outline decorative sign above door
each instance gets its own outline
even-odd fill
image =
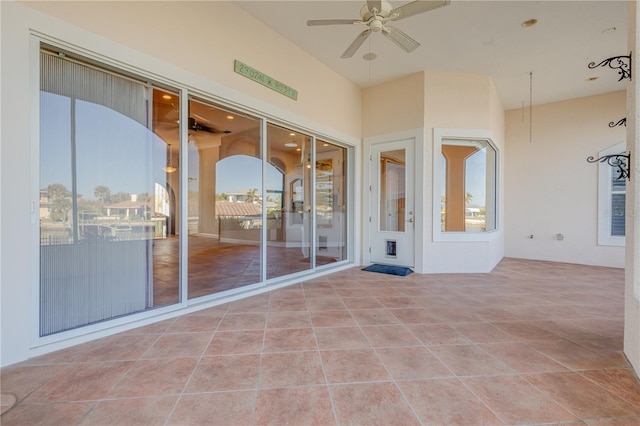
[[[298,91],[261,72],[245,64],[238,60],[234,60],[234,70],[235,72],[260,84],[294,100],[297,100],[298,96]]]

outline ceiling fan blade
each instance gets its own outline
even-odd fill
[[[307,23],[308,26],[332,25],[349,25],[361,23],[363,22],[359,20],[347,19],[324,19],[322,20],[308,20]]]
[[[420,44],[412,38],[407,35],[407,34],[396,28],[391,26],[387,26],[381,33],[388,38],[401,48],[406,52],[409,53],[416,49]]]
[[[205,125],[198,122],[196,120],[194,117],[189,117],[189,130],[196,132],[198,131],[202,131],[210,133],[220,133],[220,131],[211,126]],[[197,116],[196,114],[193,115]]]
[[[203,116],[191,111],[189,116],[196,122],[199,124],[203,123],[204,122],[208,122],[209,120]],[[190,123],[191,125],[191,120]]]
[[[369,12],[373,13],[373,9],[375,8],[379,14],[381,12],[382,4],[381,0],[368,0],[367,3],[367,5]]]
[[[395,21],[399,20],[445,6],[450,4],[450,0],[427,0],[425,1],[417,0],[399,7],[395,9],[391,10],[389,20]]]
[[[357,50],[361,46],[371,33],[371,29],[367,29],[358,35],[356,38],[340,57],[343,58],[348,58],[352,57]]]
[[[210,126],[202,125],[198,125],[199,129],[200,130],[211,133],[220,133],[222,132]]]

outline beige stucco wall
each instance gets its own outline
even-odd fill
[[[364,137],[387,134],[408,129],[422,128],[424,121],[424,73],[420,72],[390,82],[367,88],[362,91],[362,133]]]
[[[145,1],[89,1],[85,2],[27,1],[26,5],[138,51],[222,85],[265,101],[272,107],[279,107],[323,123],[330,123],[333,128],[350,135],[360,136],[360,89],[313,58],[293,43],[272,30],[231,1],[161,1],[152,3]],[[232,68],[235,58],[299,91],[298,101],[294,101],[235,73]]]
[[[502,259],[504,252],[503,198],[504,176],[502,172],[504,160],[504,111],[491,77],[484,75],[430,71],[425,73],[425,154],[423,166],[425,170],[423,185],[425,189],[425,200],[428,204],[423,212],[425,225],[423,263],[426,271],[433,272],[489,272]],[[433,151],[433,129],[452,129],[452,135],[458,130],[469,130],[490,135],[498,151],[497,209],[498,213],[498,226],[496,231],[479,236],[476,240],[462,241],[434,241],[433,225],[440,226],[440,217],[433,214],[434,157],[438,162],[439,154]],[[441,203],[437,200],[438,209]]]
[[[503,258],[503,229],[484,236],[483,241],[433,242],[433,128],[476,130],[483,133],[490,133],[497,148],[501,151],[504,145],[504,111],[490,76],[461,73],[448,73],[433,71],[426,71],[364,90],[363,99],[363,134],[365,138],[365,154],[363,158],[363,179],[366,187],[369,170],[369,162],[366,154],[369,144],[411,138],[416,139],[416,185],[415,204],[416,272],[423,273],[452,272],[488,272]],[[368,221],[362,221],[362,231],[364,238],[363,261],[367,262],[367,243]],[[498,193],[502,194],[503,180],[499,172]],[[502,195],[498,199],[499,218],[502,218]],[[363,205],[370,205],[368,194],[363,192]],[[499,162],[504,157],[500,153]]]
[[[97,327],[86,337],[82,331],[68,333],[66,342],[38,338],[37,310],[38,262],[38,97],[38,39],[44,39],[119,67],[123,64],[132,72],[150,73],[165,83],[195,90],[198,95],[240,106],[256,114],[274,117],[357,147],[360,143],[361,121],[360,110],[361,104],[360,89],[335,73],[230,2],[66,2],[20,3],[4,1],[0,3],[1,33],[1,74],[2,108],[0,181],[2,185],[0,290],[1,336],[0,365],[8,365],[42,353],[110,334],[133,326],[130,318],[120,319],[108,324],[111,329]],[[233,59],[237,59],[300,91],[298,101],[294,101],[233,72]],[[154,320],[140,317],[137,325]],[[156,315],[177,315],[181,311],[160,313]]]
[[[624,247],[597,246],[597,211],[598,165],[587,163],[587,157],[596,155],[602,150],[625,140],[625,127],[610,128],[608,123],[625,117],[625,91],[611,93],[533,107],[531,135],[528,108],[508,111],[506,115],[507,144],[506,148],[505,185],[506,256],[520,258],[617,267],[624,267]],[[561,242],[555,237],[559,232],[565,236]]]
[[[425,75],[425,122],[428,127],[453,128],[483,129],[490,130],[493,115],[497,113],[499,118],[503,111],[495,110],[497,98],[492,80],[489,76],[467,73],[453,73],[433,71],[427,71]]]

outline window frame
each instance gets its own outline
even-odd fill
[[[602,246],[625,247],[626,236],[615,236],[611,234],[612,195],[624,193],[626,202],[626,184],[625,191],[614,191],[612,187],[612,178],[615,171],[615,167],[610,165],[606,162],[599,162],[598,167],[598,210],[597,245]],[[603,156],[619,154],[625,152],[626,146],[625,142],[620,142],[599,152],[597,158],[602,158]]]
[[[499,212],[499,191],[500,163],[500,151],[494,140],[492,133],[485,130],[435,128],[433,132],[433,218],[433,242],[465,242],[488,241],[496,239],[501,227],[501,222]],[[495,225],[493,229],[482,232],[460,232],[442,231],[440,218],[441,214],[442,180],[442,171],[441,156],[443,141],[456,139],[463,140],[477,140],[485,142],[495,151],[494,194],[493,204],[495,220]]]

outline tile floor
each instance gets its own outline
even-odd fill
[[[474,425],[535,424],[640,425],[640,385],[623,354],[623,270],[505,258],[491,274],[448,274],[396,277],[352,269],[35,358],[1,370],[2,425],[258,425],[269,424],[296,425]]]
[[[188,241],[189,300],[195,298],[258,283],[261,278],[261,253],[259,245],[250,245],[223,243],[214,238],[190,235]],[[153,240],[153,290],[155,307],[170,305],[179,302],[179,242],[176,236],[165,239]],[[267,279],[276,278],[311,269],[310,260],[299,248],[288,248],[281,246],[271,240],[267,248]],[[343,259],[317,255],[315,260],[318,267]]]

